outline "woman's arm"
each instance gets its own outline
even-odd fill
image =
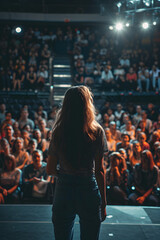
[[[17,189],[18,185],[16,185],[14,186],[8,190],[7,191],[8,194],[6,195],[11,194]]]
[[[100,192],[102,200],[102,206],[104,206],[105,208],[106,204],[106,187],[105,176],[104,172],[103,163],[104,158],[103,157],[100,161],[100,159],[96,159],[95,162],[95,174],[97,182]]]
[[[97,181],[98,187],[100,191],[102,201],[101,206],[101,217],[102,219],[100,220],[104,221],[106,217],[107,213],[106,215],[106,203],[107,205],[106,198],[106,184],[104,171],[103,164],[104,158],[102,158],[96,157],[95,160],[95,176]]]
[[[46,149],[46,140],[44,138],[42,141],[42,151],[43,153]]]
[[[152,193],[153,188],[150,189],[141,196],[136,199],[136,200],[139,204],[143,204],[143,203],[148,196]]]

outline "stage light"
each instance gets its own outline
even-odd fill
[[[143,22],[142,25],[143,30],[144,29],[148,29],[149,27],[149,26],[148,22]]]
[[[120,22],[118,22],[115,27],[117,29],[115,30],[121,31],[123,28],[123,24]]]
[[[128,23],[126,23],[126,27],[129,27],[131,25]]]
[[[151,1],[149,0],[143,0],[143,4],[144,3],[146,7],[150,7],[151,3]]]
[[[120,2],[119,3],[118,1],[117,6],[119,9],[122,5],[122,3]]]
[[[22,30],[21,27],[16,27],[15,31],[17,32],[15,33],[21,33]]]
[[[153,23],[154,26],[158,24],[157,23],[155,20]]]
[[[113,26],[109,26],[109,29],[112,30],[113,30]]]

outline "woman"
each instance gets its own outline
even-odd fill
[[[141,163],[141,151],[142,153],[140,143],[137,141],[136,140],[133,144],[133,153],[129,160],[130,160],[130,164],[132,168],[138,163]]]
[[[20,182],[21,171],[19,169],[15,168],[16,166],[15,157],[12,155],[7,155],[9,156],[5,156],[5,159],[3,169],[4,170],[0,171],[0,203],[14,203],[12,202],[18,200],[18,189],[17,189]]]
[[[106,127],[105,132],[107,143],[108,148],[109,152],[117,151],[116,150],[116,141],[111,138],[111,133],[109,128],[107,128]]]
[[[150,145],[149,145],[147,141],[146,143],[146,138],[147,140],[146,135],[144,132],[140,132],[142,133],[139,133],[138,138],[139,144],[140,142],[141,149],[142,151],[146,150],[150,150]]]
[[[154,193],[154,191],[157,185],[158,177],[158,169],[153,160],[152,153],[148,150],[144,150],[142,153],[141,159],[141,163],[135,165],[134,172],[134,180],[135,192],[131,194],[130,193],[129,200],[131,205],[143,205],[154,206],[158,206],[158,200]]]
[[[35,139],[30,139],[27,152],[29,156],[28,159],[29,160],[25,163],[28,165],[32,163],[33,163],[33,161],[32,157],[33,153],[37,148],[37,140]]]
[[[27,163],[28,159],[29,159],[29,155],[28,154],[23,148],[23,139],[19,137],[14,141],[12,152],[15,157],[16,162],[16,166],[17,168],[22,170]]]
[[[81,234],[81,239],[88,239],[97,240],[99,237],[99,233],[101,221],[104,221],[106,217],[106,194],[105,179],[103,165],[103,155],[107,148],[104,131],[103,131],[101,126],[95,121],[95,113],[91,93],[87,87],[83,86],[78,86],[70,88],[66,93],[61,111],[59,113],[53,129],[52,139],[50,144],[47,168],[48,175],[54,175],[58,177],[56,187],[53,205],[53,215],[52,219],[54,225],[55,239],[73,239],[73,227],[76,214],[78,214],[80,218]],[[57,164],[59,164],[60,171],[57,170]]]
[[[41,131],[39,129],[35,129],[33,133],[33,137],[37,140],[37,149],[42,150],[40,151],[45,152],[46,148],[46,140],[44,139],[42,139]]]
[[[10,147],[8,142],[7,139],[3,138],[0,140],[0,169],[2,169],[3,168],[4,162],[6,156],[10,155]]]
[[[129,157],[131,156],[132,152],[132,144],[130,142],[130,135],[126,132],[125,132],[121,134],[121,139],[122,141],[118,143],[117,142],[116,151],[119,151],[120,148],[122,148],[126,150],[127,157],[126,161],[129,162]]]
[[[154,143],[159,141],[160,139],[160,135],[158,131],[154,131],[151,136],[150,139],[149,143],[150,145],[150,150],[154,156],[155,153],[154,150]]]
[[[110,167],[107,171],[106,175],[107,189],[109,189],[107,192],[107,201],[112,204],[117,205],[122,205],[126,204],[128,200],[127,197],[127,180],[128,176],[127,167],[125,160],[121,155],[119,152],[112,152],[109,157],[110,163]]]

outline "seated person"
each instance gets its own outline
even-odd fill
[[[132,168],[136,165],[136,164],[141,163],[141,151],[142,153],[140,143],[138,141],[134,141],[133,144],[133,152],[129,159],[130,160],[130,164]]]
[[[39,129],[35,129],[33,133],[33,137],[37,140],[37,149],[42,150],[40,151],[45,152],[46,150],[46,140],[44,139],[42,139],[41,132]]]
[[[15,139],[14,135],[13,137],[14,132],[13,127],[11,125],[7,124],[4,129],[5,137],[7,140],[10,146],[11,147],[12,147]]]
[[[109,126],[111,134],[111,138],[117,142],[119,142],[121,139],[121,132],[120,131],[116,129],[116,123],[113,121],[112,120],[109,124]]]
[[[23,140],[23,145],[25,150],[29,149],[28,148],[28,146],[30,139],[30,135],[28,131],[26,130],[22,130],[21,136]],[[28,126],[29,126],[29,125],[28,124]]]
[[[109,66],[105,66],[104,71],[102,71],[101,79],[102,83],[102,87],[103,89],[108,91],[114,88],[115,83],[114,82],[114,78],[112,72],[113,71],[111,71]]]
[[[109,152],[113,152],[116,151],[116,141],[115,140],[111,138],[111,133],[109,128],[106,128],[105,131],[106,138],[107,142],[108,150]]]
[[[17,202],[18,198],[18,187],[20,182],[21,170],[17,169],[16,166],[15,157],[12,155],[7,155],[9,156],[5,156],[4,164],[3,168],[0,172],[0,203],[13,203]]]
[[[47,188],[50,177],[47,176],[46,169],[46,165],[47,165],[44,161],[43,163],[43,158],[42,151],[38,150],[35,150],[33,153],[32,158],[33,156],[33,163],[26,166],[23,173],[23,187],[24,199],[27,198],[43,198],[46,196],[47,192]]]
[[[121,155],[121,154],[117,152],[112,152],[109,157],[110,163],[110,168],[107,170],[106,175],[107,190],[107,201],[112,204],[117,205],[123,205],[127,203],[127,180],[128,176],[127,167],[125,161],[125,160]]]
[[[140,144],[142,152],[144,150],[150,150],[150,146],[146,141],[146,134],[144,132],[140,132],[138,136],[138,140]]]
[[[32,157],[33,153],[37,148],[37,140],[35,139],[30,139],[27,152],[29,155],[28,160],[26,164],[28,165],[32,163],[33,163],[33,161]]]
[[[144,150],[142,153],[141,163],[135,165],[134,172],[134,180],[135,192],[130,194],[129,197],[129,201],[131,205],[141,205],[154,206],[158,206],[158,200],[154,193],[155,188],[157,187],[158,175],[158,169],[153,160],[152,153],[148,150]]]
[[[3,138],[0,140],[0,169],[3,169],[4,161],[6,156],[10,155],[10,147],[8,142],[7,139]]]
[[[147,93],[149,90],[150,81],[149,76],[149,72],[145,67],[141,67],[143,68],[138,72],[138,90],[141,91],[143,90],[143,85],[145,85],[145,89]]]
[[[155,152],[155,156],[154,161],[157,167],[160,169],[160,145],[159,145],[156,150]]]
[[[25,125],[30,125],[30,127],[33,131],[34,127],[34,122],[30,119],[28,118],[29,114],[28,109],[26,108],[22,108],[21,111],[19,121],[18,120],[19,125],[19,129],[22,130]]]
[[[121,142],[118,142],[116,148],[116,149],[118,152],[120,148],[122,148],[126,150],[127,158],[127,162],[129,162],[129,157],[131,156],[132,152],[132,144],[130,142],[130,137],[128,133],[127,132],[123,132],[125,133],[122,133],[121,138]]]
[[[37,77],[36,72],[35,72],[33,67],[30,67],[28,73],[27,71],[26,80],[26,85],[28,86],[26,86],[28,90],[34,90],[36,85],[36,79]]]
[[[48,72],[45,68],[45,67],[42,66],[42,68],[41,66],[38,72],[38,78],[37,83],[38,89],[43,90],[45,84],[48,78]]]
[[[124,131],[128,133],[130,135],[130,139],[135,139],[135,128],[132,124],[131,120],[128,120],[125,125],[125,130]]]
[[[149,143],[150,145],[150,150],[154,156],[154,144],[155,142],[159,142],[160,140],[160,135],[158,131],[154,131],[151,136],[150,139]]]
[[[49,129],[46,127],[47,124],[45,119],[39,119],[38,124],[38,126],[41,132],[42,138],[46,139],[47,137],[47,133]]]
[[[136,91],[137,89],[137,75],[132,66],[129,70],[129,71],[126,75],[126,83],[127,89]]]
[[[14,142],[12,150],[13,155],[15,156],[16,166],[17,168],[21,169],[25,168],[24,167],[27,163],[29,156],[27,152],[23,149],[23,139],[19,137],[18,136]]]

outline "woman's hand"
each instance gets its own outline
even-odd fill
[[[145,197],[143,196],[139,197],[135,200],[140,204],[143,204],[145,200]]]
[[[36,177],[33,177],[33,181],[34,183],[38,183],[41,182],[41,179]]]
[[[102,206],[101,207],[101,222],[103,222],[106,218],[107,214],[106,213],[106,207]]]
[[[3,189],[3,195],[6,196],[8,195],[8,191],[5,189]]]
[[[1,192],[0,194],[0,204],[4,204],[4,198]]]

